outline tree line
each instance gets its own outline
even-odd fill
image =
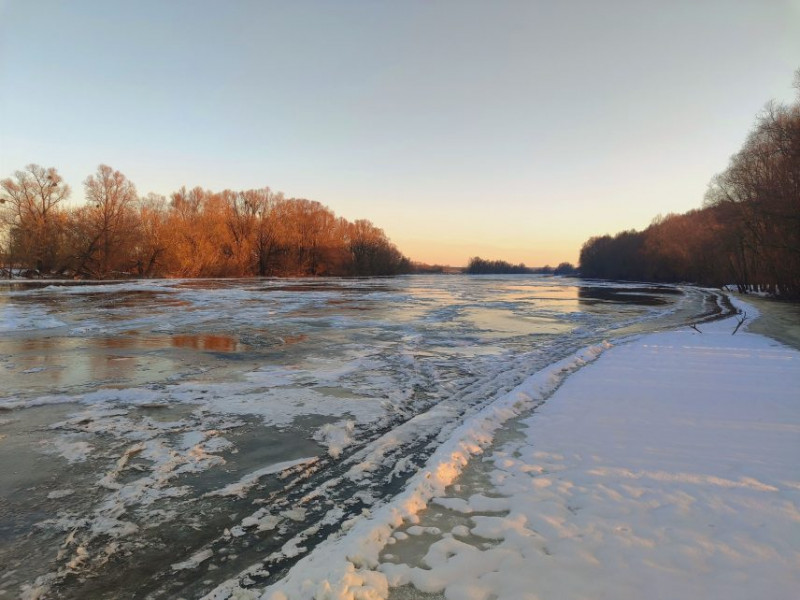
[[[702,209],[657,218],[644,231],[629,231],[591,238],[583,245],[580,255],[580,272],[584,277],[667,282],[691,282],[711,286],[736,285],[741,292],[762,291],[782,298],[800,300],[800,70],[794,83],[799,93],[796,101],[788,105],[771,102],[758,117],[742,148],[732,157],[727,169],[712,179]]]
[[[0,240],[5,268],[31,275],[103,279],[123,277],[221,277],[345,275],[391,275],[410,271],[411,264],[380,229],[367,220],[346,221],[318,202],[286,197],[267,188],[214,192],[199,187],[177,190],[168,198],[154,194],[138,196],[134,184],[118,171],[104,164],[84,181],[86,201],[82,206],[66,206],[72,191],[55,169],[32,164],[0,182]]]
[[[548,266],[531,268],[522,263],[515,265],[503,260],[486,260],[479,257],[474,257],[469,260],[465,272],[469,274],[534,274],[557,275],[573,275],[577,273],[577,269],[570,263],[566,262],[562,262],[555,268]]]

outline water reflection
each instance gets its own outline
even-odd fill
[[[679,290],[663,288],[598,287],[590,286],[582,286],[577,288],[578,300],[581,304],[591,306],[601,303],[628,304],[646,306],[662,306],[670,303],[671,301],[659,295],[664,294],[668,295],[681,294]]]
[[[64,351],[80,349],[113,349],[146,350],[169,348],[187,348],[217,352],[234,352],[247,350],[248,346],[242,343],[234,336],[223,334],[185,334],[173,335],[141,334],[136,330],[129,330],[118,336],[77,338],[65,337],[37,337],[17,340],[11,339],[0,341],[0,349],[15,355],[27,352],[41,352],[57,355]]]
[[[531,335],[555,334],[568,332],[573,326],[572,324],[543,316],[523,315],[518,312],[501,308],[487,308],[485,309],[473,309],[466,311],[464,316],[472,322],[474,326],[483,331],[483,336],[492,338]]]
[[[416,351],[453,349],[445,354],[474,353],[484,345],[494,354],[524,350],[544,338],[607,327],[620,318],[635,319],[651,314],[659,307],[671,304],[682,291],[670,287],[590,282],[567,278],[516,276],[420,276],[391,279],[237,280],[204,280],[101,282],[16,282],[0,287],[0,302],[10,306],[8,323],[18,320],[22,327],[0,338],[0,370],[8,393],[30,397],[55,385],[65,392],[72,387],[152,383],[203,370],[245,369],[244,360],[256,368],[266,363],[303,361],[306,355],[338,355],[354,344],[369,347],[408,341]],[[36,329],[49,320],[59,326]],[[313,332],[313,343],[305,343]]]
[[[171,337],[171,342],[174,347],[219,352],[234,352],[246,349],[244,345],[240,344],[236,339],[228,335],[204,335],[176,335]]]
[[[250,346],[241,342],[237,337],[225,334],[183,334],[173,335],[141,334],[135,330],[129,330],[119,335],[77,338],[54,336],[22,338],[8,338],[0,340],[0,368],[7,391],[36,393],[53,386],[64,388],[91,385],[136,385],[154,382],[174,374],[183,365],[192,364],[196,369],[211,361],[219,354],[236,356],[249,350]],[[304,336],[289,337],[284,343],[296,343],[303,340]],[[185,350],[194,353],[192,358],[184,356]],[[207,359],[196,353],[209,353]]]

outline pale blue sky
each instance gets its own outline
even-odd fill
[[[739,148],[760,109],[770,98],[791,101],[793,73],[800,65],[800,0],[650,1],[611,2],[577,1],[351,1],[289,2],[201,1],[59,2],[0,0],[0,178],[32,162],[57,168],[73,188],[73,201],[83,202],[82,181],[103,162],[125,173],[141,192],[167,195],[182,185],[214,189],[270,186],[290,196],[316,199],[348,219],[369,218],[415,260],[463,265],[472,254],[536,265],[576,259],[581,243],[591,235],[645,227],[655,215],[699,207],[708,182]]]

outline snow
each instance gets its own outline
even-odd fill
[[[235,496],[244,497],[247,490],[257,484],[260,478],[268,475],[281,473],[283,471],[299,466],[305,466],[313,463],[317,461],[318,457],[308,457],[300,459],[280,462],[249,473],[243,477],[237,482],[230,484],[219,490],[209,492],[207,496]]]
[[[174,571],[196,568],[201,563],[207,560],[213,556],[213,551],[206,549],[195,554],[185,561],[172,564],[171,567]]]
[[[75,491],[72,489],[63,489],[59,490],[55,490],[47,494],[47,499],[58,499],[66,497],[72,495]]]
[[[514,420],[562,382],[564,371],[579,366],[560,364],[541,372],[464,424],[433,456],[399,496],[353,523],[347,534],[322,544],[261,596],[265,600],[387,598],[392,587],[411,585],[423,592],[443,595],[447,600],[625,598],[791,598],[800,587],[800,475],[796,465],[800,450],[800,354],[769,339],[742,331],[733,336],[734,318],[702,325],[702,334],[688,328],[645,336],[614,348],[572,376],[534,413]],[[502,423],[507,423],[501,438],[490,445]],[[391,554],[379,554],[391,539]],[[486,450],[484,461],[474,458]]]
[[[48,440],[45,444],[44,451],[51,454],[59,455],[71,463],[86,461],[93,449],[93,447],[86,441],[75,439],[76,436],[66,436],[58,437]]]
[[[332,424],[326,424],[317,431],[314,436],[315,440],[327,446],[329,455],[334,458],[338,458],[346,447],[353,443],[353,435],[355,422],[349,419],[338,423]]]

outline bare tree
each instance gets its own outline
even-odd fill
[[[137,239],[133,249],[133,258],[136,264],[136,271],[139,276],[152,277],[161,267],[168,249],[169,241],[167,234],[167,223],[166,198],[157,194],[149,193],[146,197],[140,198],[137,204],[138,212],[138,224]]]
[[[14,252],[22,262],[42,273],[50,272],[56,265],[60,251],[60,232],[58,226],[58,205],[70,196],[70,188],[63,180],[55,168],[44,168],[35,164],[30,164],[22,171],[16,171],[13,178],[8,178],[0,181],[2,192],[0,199],[3,209],[2,216],[7,229],[6,233],[9,246],[9,253]]]
[[[89,271],[92,275],[102,278],[110,277],[114,271],[125,268],[129,253],[129,244],[135,232],[133,206],[137,199],[135,186],[121,173],[106,165],[100,165],[95,175],[90,175],[84,183],[88,205],[85,216],[88,220],[87,235],[83,249],[80,270]]]
[[[266,187],[239,191],[225,190],[217,193],[198,187],[188,190],[184,187],[167,198],[153,194],[139,199],[134,185],[120,172],[102,163],[84,182],[86,204],[66,209],[59,206],[71,192],[56,171],[33,165],[0,182],[0,248],[3,260],[45,273],[65,273],[69,268],[79,277],[109,278],[121,275],[136,276],[227,277],[231,276],[391,274],[408,271],[410,264],[380,229],[367,221],[349,222],[318,202],[304,199],[288,199]]]

